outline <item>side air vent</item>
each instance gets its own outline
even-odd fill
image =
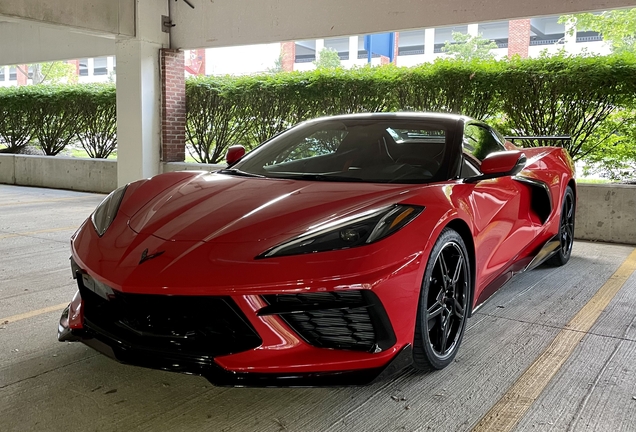
[[[396,339],[385,310],[376,295],[367,290],[354,290],[350,291],[273,295],[262,296],[269,305],[259,311],[259,315],[278,315],[300,336],[311,345],[323,348],[344,349],[371,352],[378,352],[395,345]]]

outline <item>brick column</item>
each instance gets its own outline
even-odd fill
[[[281,45],[282,64],[281,65],[283,70],[290,72],[294,70],[295,56],[295,41],[288,42],[283,42]]]
[[[28,66],[27,64],[23,64],[21,65],[17,65],[16,68],[17,85],[22,86],[27,85],[28,75]]]
[[[73,66],[74,70],[75,80],[74,82],[77,82],[77,78],[79,77],[79,59],[75,59],[73,60],[69,60],[65,62]]]
[[[528,50],[530,42],[530,19],[523,19],[521,20],[513,20],[509,21],[508,50],[508,57],[510,58],[517,54],[522,58],[528,58]]]
[[[396,65],[397,65],[397,59],[399,52],[399,32],[394,32],[394,57],[392,63]],[[380,64],[382,65],[386,65],[391,63],[389,57],[384,56],[380,56]]]
[[[181,162],[185,160],[185,87],[184,64],[184,51],[173,49],[161,49],[160,53],[161,63],[162,97],[162,134],[161,161],[166,162]]]

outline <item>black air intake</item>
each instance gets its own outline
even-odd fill
[[[367,290],[352,290],[348,291],[275,295],[262,296],[269,305],[259,311],[259,315],[278,315],[309,344],[323,348],[345,349],[372,352],[378,352],[395,345],[396,339],[386,312],[375,294]]]

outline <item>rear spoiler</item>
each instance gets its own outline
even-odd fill
[[[540,144],[544,142],[548,142],[552,145],[560,147],[566,147],[566,145],[570,143],[572,139],[571,136],[565,135],[556,135],[554,136],[505,136],[504,138],[514,144],[516,140],[517,141],[538,141]]]

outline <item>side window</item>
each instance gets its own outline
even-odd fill
[[[493,131],[478,124],[468,124],[464,130],[463,145],[465,151],[480,161],[486,158],[491,153],[501,151],[505,151],[505,148]]]

